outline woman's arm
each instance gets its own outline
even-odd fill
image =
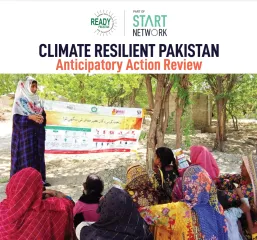
[[[48,189],[44,191],[43,190],[43,194],[47,195],[46,196],[46,198],[49,197],[66,198],[70,200],[73,201],[71,197],[66,195],[63,193],[59,191]]]
[[[248,227],[250,233],[253,234],[257,233],[257,225],[254,225],[251,217],[250,209],[244,202],[240,207],[243,212],[245,213],[247,221]]]
[[[244,197],[244,193],[243,195],[241,188],[237,188],[236,190],[238,195],[240,198],[242,202],[241,207],[240,205],[241,210],[245,213],[247,221],[248,227],[249,230],[251,234],[257,233],[257,226],[253,224],[253,222],[251,216],[249,203],[247,198],[246,200]]]

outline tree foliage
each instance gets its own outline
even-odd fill
[[[27,75],[28,77],[28,74],[0,74],[0,95],[2,95],[10,93],[15,92],[17,85],[18,81],[20,80],[24,80]],[[35,77],[35,74],[34,75]]]
[[[256,88],[257,84],[257,75],[245,74],[242,77],[241,81],[236,85],[234,89],[230,94],[227,108],[230,114],[239,118],[252,117],[256,117],[257,103],[256,98],[257,100],[257,92]]]
[[[1,85],[0,90],[0,94],[6,94],[11,92],[15,92],[16,87],[19,80],[24,80],[26,76],[31,75],[37,79],[39,86],[39,94],[42,98],[52,100],[58,100],[61,96],[72,102],[93,104],[111,106],[122,106],[129,101],[134,89],[144,92],[143,85],[142,87],[143,76],[136,74],[123,74],[119,75],[109,74],[92,75],[80,74],[28,74],[2,74],[0,77]],[[140,104],[140,102],[145,103],[147,98],[141,95],[138,99]]]
[[[232,117],[231,114],[237,118],[252,117],[256,117],[257,105],[257,101],[255,100],[257,96],[257,92],[256,88],[257,84],[257,74],[241,74],[237,75],[237,79],[236,83],[232,89],[228,92],[224,93],[221,95],[217,96],[217,98],[223,97],[227,97],[227,109],[229,114],[228,117]],[[208,82],[206,77],[211,76],[213,81],[217,75],[211,74],[213,75],[201,74],[190,75],[190,80],[192,84],[191,90],[195,92],[199,92],[213,95],[210,84]],[[225,76],[222,74],[219,76]],[[212,99],[215,101],[215,98]]]
[[[256,89],[257,83],[257,75],[251,74],[197,74],[189,75],[185,82],[179,76],[181,75],[167,75],[162,80],[163,74],[149,74],[150,79],[146,80],[146,75],[138,74],[99,74],[95,75],[81,74],[0,74],[0,95],[15,92],[17,84],[19,80],[24,80],[26,76],[31,75],[37,79],[39,86],[39,94],[42,98],[52,100],[65,100],[73,102],[92,104],[107,106],[123,106],[149,108],[155,111],[156,117],[162,119],[162,124],[156,123],[158,130],[155,134],[160,132],[165,135],[168,116],[163,118],[163,111],[168,112],[168,101],[166,95],[168,96],[167,92],[174,91],[178,93],[178,103],[177,110],[181,110],[181,117],[189,103],[189,91],[209,94],[213,95],[213,105],[216,109],[218,122],[222,120],[225,123],[230,116],[235,123],[235,128],[237,128],[237,118],[253,117],[257,118],[257,93]],[[190,83],[190,89],[187,85],[183,86],[183,83]],[[158,106],[155,110],[156,100],[159,101]],[[156,136],[151,137],[156,144]],[[223,124],[226,133],[226,123]],[[153,103],[151,105],[149,99]],[[162,135],[159,139],[163,139]],[[160,108],[160,112],[157,108]]]

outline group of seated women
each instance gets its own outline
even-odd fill
[[[192,146],[190,150],[190,165],[184,169],[180,169],[171,149],[164,147],[156,149],[153,169],[155,174],[150,175],[142,165],[134,165],[128,168],[126,185],[113,187],[103,196],[104,184],[100,177],[94,174],[90,174],[83,185],[83,194],[75,204],[69,196],[55,190],[43,189],[41,174],[32,168],[26,168],[13,175],[6,188],[7,198],[0,203],[0,239],[41,240],[56,239],[107,240],[111,239],[116,240],[181,240],[199,240],[254,239],[257,228],[254,223],[257,215],[256,198],[256,179],[257,161],[252,155],[243,158],[241,174],[232,174],[220,175],[220,171],[214,158],[207,148],[200,146]]]

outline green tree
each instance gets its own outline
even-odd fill
[[[147,96],[141,94],[147,91],[143,84],[144,80],[144,75],[134,74],[120,74],[122,75],[108,74],[90,75],[84,74],[0,74],[0,80],[1,84],[0,89],[0,94],[6,94],[15,91],[19,80],[25,80],[26,76],[31,75],[37,79],[39,87],[38,95],[42,98],[50,100],[58,100],[60,96],[61,96],[72,102],[93,104],[111,106],[127,106],[134,107],[137,101],[143,105],[147,100]]]
[[[256,116],[257,102],[256,103],[257,95],[256,87],[257,85],[257,75],[248,74],[244,74],[241,81],[240,80],[231,93],[228,100],[227,107],[227,111],[231,117],[233,121],[233,125],[235,129],[235,130],[239,130],[238,123],[238,118],[241,117],[251,117]]]
[[[142,76],[135,74],[110,75],[106,74],[94,75],[77,74],[75,75],[64,74],[60,75],[41,75],[36,77],[44,87],[44,92],[42,96],[48,99],[56,99],[60,95],[67,98],[70,101],[80,103],[84,103],[101,105],[114,106],[123,106],[131,100],[131,96],[133,92],[137,94],[137,89],[139,88],[142,81]]]
[[[194,84],[194,89],[206,92],[207,93],[211,93],[214,97],[216,107],[217,117],[217,122],[216,137],[214,147],[215,148],[221,151],[224,151],[224,142],[226,139],[226,131],[227,109],[228,111],[227,105],[230,109],[234,106],[233,102],[236,99],[233,99],[234,93],[240,84],[244,83],[245,79],[250,76],[239,74],[241,75],[233,74],[204,74],[202,75],[196,75],[192,77],[192,81]],[[230,107],[229,105],[230,101]]]
[[[25,76],[35,76],[35,74],[0,74],[0,95],[2,95],[14,92],[16,91],[17,85],[19,80],[23,80],[27,77]]]

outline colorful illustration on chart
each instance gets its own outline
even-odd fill
[[[47,115],[46,136],[46,153],[75,154],[110,152],[129,152],[132,150],[136,150],[141,131],[143,116],[143,110],[136,108],[113,108],[98,106],[62,102],[46,101],[45,106],[45,110]]]

